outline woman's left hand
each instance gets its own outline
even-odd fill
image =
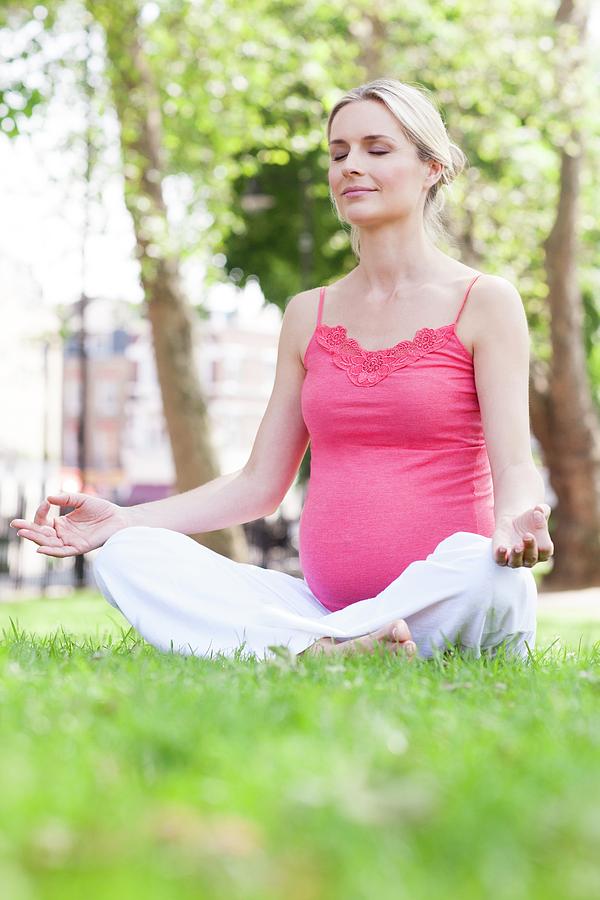
[[[554,547],[548,531],[547,523],[551,510],[549,504],[541,503],[515,517],[508,515],[502,516],[496,525],[492,540],[492,549],[494,561],[500,565],[514,568],[522,566],[533,567],[536,563],[545,561],[553,555]]]

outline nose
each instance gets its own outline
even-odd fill
[[[345,177],[351,174],[362,173],[362,171],[356,162],[350,159],[350,154],[348,154],[342,166],[342,173]]]

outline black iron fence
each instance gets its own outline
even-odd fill
[[[18,536],[15,529],[9,527],[14,518],[32,520],[39,504],[46,495],[45,484],[12,484],[9,489],[0,489],[0,600],[8,600],[16,594],[23,596],[41,596],[56,595],[83,586],[95,587],[91,562],[94,553],[79,558],[83,561],[77,564],[77,557],[58,558],[36,553],[36,545]],[[273,568],[300,576],[297,538],[298,520],[286,518],[280,510],[277,514],[248,523],[243,526],[249,546],[249,562],[267,568]]]

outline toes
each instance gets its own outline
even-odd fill
[[[399,642],[411,641],[412,636],[405,620],[401,619],[391,623],[388,634],[391,634],[392,640]]]
[[[417,655],[417,649],[416,644],[412,641],[406,641],[402,643],[387,643],[386,649],[398,655],[404,656],[411,659]]]

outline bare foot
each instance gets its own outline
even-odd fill
[[[396,653],[401,652],[412,658],[416,653],[417,649],[406,623],[402,618],[391,622],[379,629],[366,635],[340,642],[331,637],[324,637],[318,640],[298,655],[342,654],[367,653],[372,652],[384,643],[390,651]]]

